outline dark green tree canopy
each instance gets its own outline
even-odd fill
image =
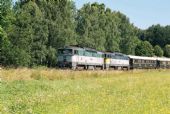
[[[161,57],[165,54],[164,53],[160,46],[158,45],[157,44],[154,48],[154,54],[159,57]]]
[[[135,48],[138,41],[138,39],[136,36],[136,28],[131,24],[130,24],[129,20],[126,16],[119,12],[113,12],[108,8],[106,8],[104,4],[93,3],[93,4],[88,3],[83,6],[78,12],[76,20],[78,24],[77,25],[76,31],[79,37],[78,37],[77,41],[79,45],[95,48],[100,50],[115,51],[121,52],[129,54],[134,54]]]
[[[146,30],[142,31],[141,32],[139,36],[140,39],[142,40],[146,40],[150,42],[153,46],[158,45],[159,45],[163,48],[165,45],[170,43],[170,26],[166,26],[164,27],[158,24],[159,25],[154,25],[150,27]]]
[[[166,44],[168,45],[166,45],[164,51],[165,49],[165,55],[166,57],[170,57],[170,45]]]
[[[138,44],[135,50],[135,54],[139,56],[146,56],[151,57],[155,54],[153,52],[154,50],[152,46],[148,41],[144,41],[144,43],[142,40],[142,42]]]

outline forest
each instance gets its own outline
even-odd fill
[[[125,54],[143,56],[147,56],[170,57],[170,26],[153,25],[145,30],[143,30],[137,27],[132,23],[131,23],[129,18],[121,12],[113,11],[105,6],[105,4],[94,3],[90,3],[84,4],[83,8],[77,9],[74,2],[75,1],[65,0],[19,0],[15,3],[12,2],[12,0],[0,0],[0,66],[9,67],[31,67],[40,66],[55,67],[57,58],[57,49],[65,46],[72,45],[78,45],[97,49],[98,50],[103,51],[120,52]]]

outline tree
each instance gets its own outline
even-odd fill
[[[9,48],[10,43],[9,45],[9,40],[7,39],[7,35],[3,29],[2,29],[0,25],[0,65],[6,65],[7,62],[9,58],[9,54],[8,56],[9,52],[10,49]]]
[[[141,43],[140,43],[136,46],[135,53],[136,55],[141,56],[147,56],[151,57],[155,54],[153,52],[154,50],[152,46],[148,41],[143,41],[145,42],[141,41]]]
[[[55,67],[56,66],[57,60],[56,53],[57,53],[55,49],[51,47],[49,47],[47,54],[47,63],[48,67]]]
[[[13,14],[12,7],[12,0],[0,0],[0,64],[2,64],[4,66],[11,65],[11,59],[13,50],[12,45],[9,39],[9,34],[13,28],[12,29],[12,24],[15,19]]]
[[[50,1],[46,0],[42,1],[28,0],[21,0],[16,3],[16,4],[14,8],[15,10],[14,9],[16,16],[16,20],[14,23],[13,31],[10,35],[11,41],[13,45],[13,49],[16,49],[15,53],[16,52],[21,54],[22,56],[19,58],[14,58],[21,62],[16,62],[22,65],[23,67],[22,61],[27,61],[23,64],[28,66],[47,65],[52,65],[51,61],[55,62],[54,61],[54,55],[56,55],[56,52],[59,47],[63,47],[67,45],[76,44],[75,24],[74,17],[75,10],[73,2],[68,0],[62,0]],[[16,50],[21,50],[19,51]],[[48,53],[50,52],[51,54]]]
[[[120,47],[119,47],[121,36],[121,34],[119,30],[119,26],[117,25],[119,25],[118,21],[119,23],[119,18],[117,18],[116,13],[117,12],[112,12],[111,9],[107,8],[105,12],[106,18],[105,29],[104,29],[106,37],[105,40],[106,38],[105,45],[105,50],[113,52],[115,51],[120,52]]]
[[[117,16],[118,16],[120,20],[119,23],[119,30],[121,34],[120,45],[120,49],[122,53],[127,54],[135,54],[135,49],[138,43],[139,43],[139,39],[137,37],[138,29],[136,28],[131,24],[130,23],[128,18],[123,14],[119,12],[117,12]]]
[[[42,20],[41,13],[36,4],[34,3],[36,2],[28,1],[19,1],[18,3],[17,1],[15,8],[16,20],[13,26],[15,28],[11,34],[10,35],[12,45],[13,43],[13,48],[16,53],[14,53],[14,58],[13,58],[16,62],[12,63],[16,66],[28,66],[36,64],[40,63],[37,61],[41,61],[41,59],[39,57],[41,52],[41,44],[46,41],[44,38],[42,34],[44,34],[47,32],[39,30],[44,24],[41,23]],[[16,56],[16,55],[20,55],[21,56]],[[43,29],[42,27],[43,30],[47,30],[45,29]],[[41,36],[43,38],[40,38]],[[35,48],[38,47],[40,48]],[[37,56],[38,54],[39,56]]]
[[[104,4],[100,4],[96,3],[91,4],[87,3],[89,4],[85,4],[78,12],[76,20],[77,22],[77,26],[76,30],[78,35],[79,36],[77,40],[79,45],[83,46],[88,47],[94,48],[100,50],[105,50],[104,46],[106,37],[105,36],[105,31],[103,30],[105,27],[105,6]]]
[[[142,31],[141,30],[141,34],[139,36],[140,39],[144,41],[146,41],[144,40],[148,41],[154,46],[158,45],[162,47],[163,48],[166,44],[170,43],[170,27],[168,26],[164,27],[158,24],[159,25],[153,25],[146,30]]]
[[[12,7],[12,0],[0,0],[0,24],[2,28],[6,31],[7,28],[11,25],[11,21],[13,18],[13,13],[11,9]]]
[[[76,11],[74,2],[73,2],[69,0],[57,0],[53,1],[45,0],[43,1],[38,1],[37,4],[39,7],[41,11],[44,15],[43,15],[45,20],[46,20],[48,27],[48,32],[49,30],[48,37],[48,44],[47,42],[48,47],[52,46],[51,47],[56,49],[56,52],[58,48],[63,47],[69,45],[75,45],[76,43],[76,39],[75,26],[76,28],[75,15]]]
[[[166,44],[168,45],[166,45],[164,51],[165,49],[164,53],[165,51],[165,56],[168,57],[170,57],[170,45]]]
[[[154,54],[159,57],[162,57],[164,53],[160,46],[158,45],[157,44],[154,48]]]
[[[105,8],[104,4],[93,3],[93,4],[88,3],[83,6],[78,12],[76,20],[78,24],[77,25],[76,31],[79,37],[78,39],[78,43],[83,46],[86,46],[94,48],[101,50],[114,51],[124,52],[128,54],[133,53],[134,53],[136,44],[137,44],[138,39],[135,32],[136,28],[132,25],[130,23],[128,19],[126,16],[118,12],[112,12],[110,8]]]

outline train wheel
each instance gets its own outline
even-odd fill
[[[88,66],[88,68],[86,69],[90,70],[94,70],[95,68],[95,66]]]
[[[84,69],[85,70],[87,70],[87,66],[85,64]]]
[[[106,67],[106,70],[109,70],[109,67]]]
[[[72,66],[72,70],[76,70],[78,68],[76,66]]]
[[[104,66],[103,67],[102,65],[101,70],[104,70]]]

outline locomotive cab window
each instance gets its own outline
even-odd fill
[[[71,49],[59,49],[58,52],[60,54],[66,54],[70,55],[73,54],[73,50]]]
[[[74,54],[77,55],[79,55],[78,50],[74,50]]]

